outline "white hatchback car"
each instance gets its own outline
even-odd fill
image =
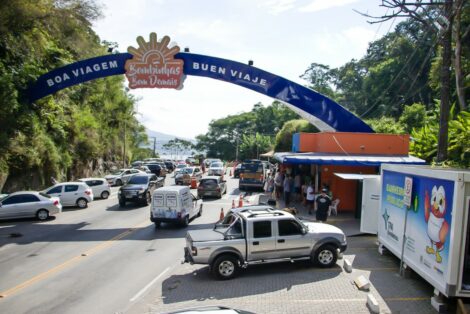
[[[59,198],[62,205],[65,206],[77,206],[80,208],[86,208],[89,202],[93,201],[94,198],[92,190],[86,183],[80,182],[67,182],[63,183],[59,183],[41,192]]]
[[[35,217],[40,220],[44,220],[48,219],[50,215],[56,214],[62,212],[62,206],[59,199],[40,192],[30,191],[23,192],[15,192],[5,197],[0,200],[0,219],[7,219],[31,217]]]
[[[92,190],[93,192],[94,197],[99,197],[103,199],[107,199],[111,193],[111,189],[110,185],[105,178],[83,178],[78,180],[78,181],[86,183]]]

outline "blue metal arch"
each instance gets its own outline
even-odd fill
[[[374,133],[371,128],[359,118],[329,98],[299,84],[249,65],[225,59],[189,53],[177,53],[175,58],[184,60],[184,74],[211,78],[235,84],[279,100],[287,104],[292,109],[315,125],[321,130],[329,131]],[[133,57],[128,52],[97,57],[77,62],[52,71],[40,77],[31,89],[30,98],[33,101],[56,92],[64,88],[98,78],[125,73],[125,61]]]

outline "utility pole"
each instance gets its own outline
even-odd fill
[[[124,136],[123,145],[124,143],[123,150],[123,168],[126,168],[126,122],[124,119]]]
[[[155,159],[156,155],[156,137],[153,137],[154,141],[153,148],[153,156]]]
[[[235,160],[238,161],[238,157],[239,141],[239,136],[237,133],[236,142],[236,156]]]

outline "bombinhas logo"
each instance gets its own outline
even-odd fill
[[[137,88],[167,88],[182,89],[184,80],[183,69],[184,61],[173,58],[181,50],[176,44],[169,48],[170,38],[165,36],[158,42],[156,33],[151,33],[148,44],[141,35],[137,38],[137,42],[140,48],[129,47],[128,52],[132,54],[133,58],[126,61],[125,68],[126,72],[125,74],[129,82],[129,87],[134,89]]]

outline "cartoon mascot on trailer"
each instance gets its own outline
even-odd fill
[[[442,185],[438,187],[434,186],[432,189],[431,199],[429,199],[429,194],[427,190],[425,192],[425,202],[424,206],[425,212],[425,220],[428,224],[427,231],[428,236],[431,242],[431,246],[426,246],[426,252],[429,254],[435,254],[437,264],[438,263],[442,263],[442,256],[438,253],[444,249],[444,246],[449,227],[448,223],[445,221],[446,205],[445,191]]]

